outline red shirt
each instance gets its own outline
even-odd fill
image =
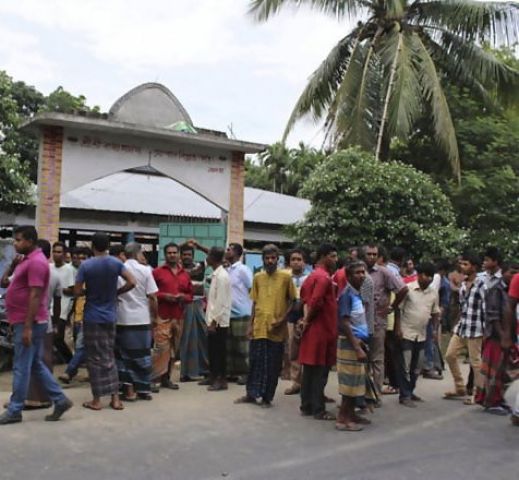
[[[511,298],[515,298],[513,299],[519,300],[519,274],[515,274],[512,278],[509,289],[508,294]]]
[[[159,291],[157,292],[158,304],[158,313],[160,318],[167,319],[175,318],[176,319],[181,319],[183,315],[183,303],[178,302],[172,303],[165,300],[165,295],[169,294],[173,295],[184,294],[184,303],[191,303],[193,300],[193,289],[190,276],[181,266],[177,266],[177,271],[176,275],[166,263],[153,271],[153,275]]]
[[[37,248],[23,258],[21,263],[16,266],[13,277],[6,292],[6,303],[7,317],[10,324],[19,324],[24,323],[27,316],[29,304],[30,292],[30,287],[39,287],[42,289],[38,308],[35,318],[35,323],[45,323],[49,320],[48,303],[48,289],[50,274],[50,268],[48,262],[41,249]]]
[[[299,363],[309,365],[333,366],[336,362],[337,320],[337,309],[336,292],[331,277],[323,267],[317,266],[301,286],[301,299],[303,304],[318,310],[317,314],[311,322],[302,337],[299,352]]]
[[[342,267],[341,269],[337,270],[338,271],[334,274],[333,279],[337,286],[337,295],[340,295],[346,286],[348,282],[346,270],[346,267]]]

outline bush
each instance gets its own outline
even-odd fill
[[[351,148],[329,156],[316,169],[303,186],[300,195],[312,201],[312,207],[303,221],[293,226],[291,233],[300,244],[316,245],[325,240],[334,242],[341,251],[352,245],[361,245],[371,241],[389,246],[400,245],[416,256],[430,257],[451,255],[457,252],[465,237],[463,231],[456,226],[455,215],[450,201],[437,185],[425,174],[410,166],[397,162],[377,162],[373,155]]]

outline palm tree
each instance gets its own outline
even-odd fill
[[[333,146],[357,144],[375,152],[377,159],[387,157],[391,137],[408,138],[419,116],[425,113],[431,115],[437,141],[447,156],[454,174],[460,179],[460,161],[454,126],[442,86],[442,79],[467,88],[484,99],[490,105],[496,105],[499,99],[513,96],[519,89],[519,72],[505,65],[483,45],[512,44],[519,39],[519,5],[515,2],[496,2],[467,0],[251,0],[250,11],[258,20],[265,21],[286,5],[301,6],[305,4],[340,19],[360,19],[352,31],[340,40],[310,78],[290,117],[284,133],[284,140],[298,119],[309,114],[317,121],[324,118],[327,138]]]

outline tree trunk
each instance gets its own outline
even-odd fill
[[[375,156],[376,160],[380,160],[383,144],[383,138],[385,134],[385,125],[387,121],[389,105],[390,100],[395,81],[397,65],[402,47],[403,39],[403,35],[400,30],[399,35],[398,43],[394,59],[391,68],[390,78],[386,95],[381,123],[378,135],[377,146]]]

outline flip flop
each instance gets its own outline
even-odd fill
[[[122,403],[118,406],[115,406],[113,402],[110,402],[109,406],[114,410],[121,411],[119,410],[124,410],[125,407],[124,406]]]
[[[364,429],[361,425],[351,422],[347,424],[341,423],[336,423],[335,428],[339,431],[343,431],[356,432],[361,431]]]
[[[102,407],[94,407],[91,402],[85,402],[81,405],[85,408],[88,409],[95,411],[99,411],[102,410]]]
[[[129,397],[125,395],[123,395],[122,397],[121,395],[121,400],[127,402],[136,402],[138,400],[138,396],[136,395],[133,397]]]
[[[446,392],[443,397],[443,399],[448,399],[446,400],[455,399],[460,399],[466,397],[466,393],[464,392]]]
[[[371,425],[372,422],[368,419],[358,416],[356,416],[355,419],[355,423],[361,425]]]

